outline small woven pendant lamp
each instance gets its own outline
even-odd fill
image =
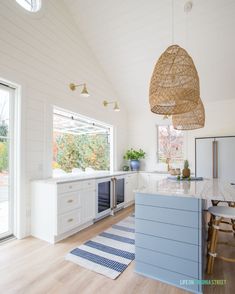
[[[199,97],[199,102],[197,106],[194,110],[183,114],[173,115],[172,117],[172,121],[174,129],[181,130],[192,130],[196,129],[203,128],[205,124],[205,111],[204,106],[201,99]]]
[[[164,53],[160,57],[155,66],[150,83],[149,96],[149,100],[151,111],[154,113],[164,115],[169,115],[180,114],[192,111],[197,107],[200,95],[199,79],[198,74],[192,59],[184,49],[177,45],[172,45],[166,49]]]

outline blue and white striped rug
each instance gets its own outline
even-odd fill
[[[78,247],[72,250],[66,257],[66,259],[86,268],[92,270],[96,272],[104,275],[112,279],[116,279],[128,266],[135,258],[135,219],[133,216],[129,216],[102,233]]]

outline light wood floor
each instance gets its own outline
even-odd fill
[[[50,245],[47,243],[31,237],[23,240],[16,240],[0,245],[0,293],[35,294],[74,294],[72,293],[81,294],[127,294],[182,294],[187,292],[177,288],[149,279],[143,277],[134,273],[134,261],[117,280],[112,280],[64,260],[64,256],[73,248],[96,235],[127,216],[134,211],[132,207],[121,211],[116,216],[107,218],[69,238],[54,245]],[[204,293],[234,293],[235,285],[235,273],[234,268],[235,264],[230,264],[219,261],[215,265],[215,272],[212,279],[227,279],[227,285],[222,287],[208,287]]]

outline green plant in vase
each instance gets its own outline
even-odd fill
[[[137,150],[135,150],[132,148],[128,150],[127,150],[123,158],[130,161],[130,164],[131,170],[136,171],[138,171],[140,167],[140,160],[141,158],[145,158],[146,153],[141,149]]]

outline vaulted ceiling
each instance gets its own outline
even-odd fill
[[[174,35],[174,42],[185,48],[192,57],[194,61],[200,77],[201,97],[203,101],[213,101],[235,99],[234,89],[235,73],[235,28],[235,0],[194,0],[192,12],[184,13],[184,5],[186,1],[178,0],[64,0],[84,37],[119,96],[117,98],[127,105],[129,111],[140,111],[149,109],[148,100],[149,83],[154,66],[161,53],[172,43],[172,35]],[[174,17],[172,17],[172,1],[174,5]],[[172,29],[172,19],[174,24]]]

